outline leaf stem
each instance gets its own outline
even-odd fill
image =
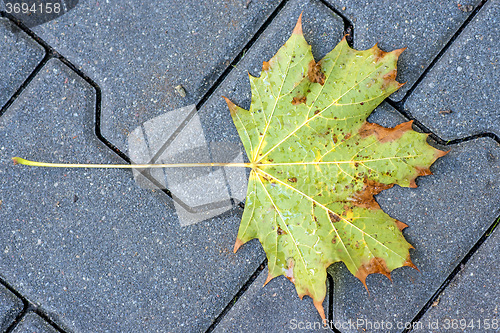
[[[20,164],[29,166],[44,167],[67,168],[102,168],[137,169],[166,168],[193,167],[245,167],[252,168],[252,163],[195,163],[161,164],[81,164],[59,163],[55,163],[32,161],[17,157],[13,158],[14,164]]]

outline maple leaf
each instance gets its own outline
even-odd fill
[[[267,255],[269,273],[266,283],[280,275],[284,275],[294,283],[299,297],[309,295],[323,320],[325,316],[322,304],[326,293],[326,268],[335,262],[342,261],[353,275],[360,279],[366,288],[366,276],[372,273],[380,273],[390,278],[390,272],[396,268],[406,266],[415,267],[410,258],[409,249],[413,248],[405,239],[401,231],[408,226],[384,213],[373,196],[397,184],[403,187],[416,187],[415,177],[431,174],[429,167],[436,159],[447,153],[429,146],[426,141],[428,135],[412,131],[412,121],[388,128],[365,121],[370,113],[387,97],[403,85],[395,81],[397,59],[404,49],[385,52],[375,46],[369,50],[359,51],[349,47],[345,38],[319,62],[315,62],[310,47],[303,37],[300,16],[291,37],[268,62],[264,62],[260,78],[249,76],[252,94],[250,110],[245,110],[225,98],[252,167],[249,180],[245,207],[234,250],[251,239],[258,238]]]

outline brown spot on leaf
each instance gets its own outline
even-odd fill
[[[320,63],[314,63],[316,62],[312,59],[309,63],[308,68],[308,72],[307,74],[310,81],[314,83],[319,83],[320,85],[324,85],[325,79],[326,78],[323,72],[322,72]]]
[[[394,184],[384,184],[377,181],[365,178],[364,182],[364,186],[362,190],[355,193],[353,199],[356,206],[372,209],[380,209],[379,204],[375,200],[374,196],[384,190],[393,187]]]
[[[419,177],[420,176],[432,175],[432,173],[430,169],[426,167],[427,168],[416,167],[416,169],[418,173]]]
[[[395,70],[390,71],[390,72],[383,76],[383,79],[386,81],[394,81],[396,79],[397,71],[397,70],[393,69]]]
[[[334,244],[336,244],[337,240],[337,237],[335,236],[333,237],[331,242]]]
[[[305,104],[307,99],[307,97],[305,96],[295,96],[297,97],[293,97],[292,101],[292,105],[297,105],[302,103]]]
[[[296,177],[295,177],[288,178],[288,181],[294,183],[298,182],[297,181],[297,178]]]
[[[379,49],[377,44],[374,44],[376,45],[372,48],[373,50],[374,61],[378,62],[388,53],[386,52],[385,52],[380,49]]]
[[[277,233],[279,235],[281,235],[288,234],[278,226]]]
[[[265,61],[263,62],[262,71],[266,71],[269,70],[270,66],[270,63]]]
[[[339,222],[341,219],[338,215],[330,211],[328,211],[329,218],[331,222],[336,223],[334,222]]]
[[[369,274],[378,273],[383,274],[391,280],[390,271],[387,267],[387,265],[384,259],[377,257],[373,257],[367,262],[361,265],[355,275],[364,285],[368,292],[368,288],[366,284],[366,278]]]
[[[387,128],[377,124],[373,123],[365,122],[359,130],[359,134],[361,138],[365,138],[371,135],[375,135],[381,143],[390,142],[399,139],[402,135],[408,131],[412,130],[412,126],[413,120],[400,124],[393,128]]]
[[[295,280],[293,274],[294,260],[291,258],[289,258],[288,261],[288,266],[285,272],[285,275],[293,284]]]

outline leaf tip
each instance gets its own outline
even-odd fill
[[[397,59],[407,48],[408,47],[402,47],[404,48],[397,49],[392,51],[391,53],[394,53]]]
[[[236,253],[240,247],[244,244],[242,240],[238,238],[237,237],[234,247],[233,252]]]
[[[448,154],[451,150],[445,151],[441,151],[443,150],[436,149],[435,156],[436,159],[444,156]]]
[[[323,324],[326,325],[326,323],[327,323],[325,314],[323,306],[323,299],[319,300],[313,299],[313,303],[319,314],[322,319]]]
[[[264,282],[263,286],[266,286],[268,282],[269,282],[274,278],[270,272],[268,272],[268,275],[265,282]]]
[[[14,157],[12,158],[14,165],[20,164],[20,158],[18,157]]]
[[[396,225],[399,230],[401,231],[406,228],[408,227],[408,225],[398,220],[395,220]]]
[[[292,33],[295,34],[300,34],[300,36],[303,32],[302,29],[302,24],[301,19],[302,21],[302,16],[303,12],[302,11],[299,17]]]
[[[237,110],[237,106],[234,103],[224,96],[222,96],[225,100],[228,106],[231,116],[233,116],[235,115]]]
[[[411,260],[409,253],[405,262],[404,262],[402,266],[407,266],[415,269],[420,272],[420,270],[415,266]]]

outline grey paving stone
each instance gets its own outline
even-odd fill
[[[500,330],[499,298],[500,290],[499,280],[500,276],[498,268],[500,264],[498,253],[500,253],[500,233],[498,227],[482,245],[465,266],[450,283],[434,306],[429,309],[421,319],[415,332],[427,332],[432,333],[450,330],[469,332],[495,332]]]
[[[5,331],[13,322],[17,316],[23,309],[23,302],[11,292],[6,288],[2,285],[0,285],[0,331]]]
[[[277,6],[279,1],[253,1],[245,8],[247,0],[227,1],[220,0],[208,1],[157,1],[153,2],[121,1],[87,1],[80,1],[74,9],[57,19],[34,28],[37,34],[70,60],[98,83],[103,90],[102,119],[102,134],[123,151],[127,151],[126,141],[128,133],[145,121],[164,112],[191,104],[196,104]],[[183,85],[187,95],[184,99],[175,90],[176,85]]]
[[[391,99],[398,101],[402,99],[407,91],[416,81],[470,14],[471,13],[462,11],[467,7],[459,7],[456,0],[437,1],[429,0],[419,1],[403,0],[372,1],[368,3],[361,0],[326,0],[348,18],[354,24],[354,47],[361,49],[371,48],[376,42],[385,51],[406,47],[398,63],[398,74],[397,78],[399,82],[408,82],[399,91],[392,95]],[[458,2],[464,6],[475,6],[480,2],[476,0],[467,0]]]
[[[298,298],[294,285],[283,276],[278,277],[270,281],[267,285],[263,286],[267,276],[267,266],[240,299],[239,298],[214,331],[215,333],[232,332],[274,332],[278,333],[283,332],[297,331],[302,332],[325,332],[325,328],[322,323],[321,319],[313,305],[312,301],[309,297],[305,297],[302,301]],[[328,295],[323,304],[326,313],[328,309]]]
[[[435,133],[445,140],[449,140],[486,132],[493,132],[500,136],[500,113],[497,108],[500,101],[498,90],[500,83],[500,48],[499,44],[500,36],[500,1],[494,0],[486,3],[474,19],[467,27],[416,89],[405,104],[405,108],[415,117],[424,123]]]
[[[414,189],[394,187],[381,193],[377,199],[383,209],[391,216],[409,225],[404,232],[406,238],[417,249],[410,252],[413,261],[421,272],[407,267],[396,269],[392,275],[392,283],[380,274],[369,275],[367,282],[370,294],[365,290],[361,282],[350,274],[341,263],[332,265],[330,271],[334,278],[334,308],[335,320],[346,326],[341,332],[359,332],[363,329],[372,332],[401,332],[406,323],[411,321],[474,244],[497,217],[500,206],[500,148],[497,143],[490,139],[479,139],[451,147],[450,153],[437,161],[431,169],[435,174],[417,180],[418,188]],[[350,322],[360,325],[349,327]]]
[[[42,318],[38,315],[32,312],[27,313],[22,319],[16,326],[12,333],[57,333],[58,331],[54,328]]]
[[[27,35],[10,22],[8,19],[0,17],[0,107],[4,105],[11,97],[42,59],[45,53],[44,50]]]
[[[0,235],[0,272],[19,291],[52,315],[54,321],[75,332],[192,332],[206,329],[263,260],[261,249],[247,245],[235,255],[232,251],[241,215],[241,209],[235,209],[215,218],[181,229],[171,200],[162,193],[142,189],[135,183],[131,172],[124,170],[84,170],[31,168],[12,165],[11,157],[16,156],[54,162],[90,162],[121,163],[120,159],[94,136],[95,97],[93,89],[57,60],[51,60],[20,97],[0,119],[0,176],[2,182],[0,218],[3,231]]]

